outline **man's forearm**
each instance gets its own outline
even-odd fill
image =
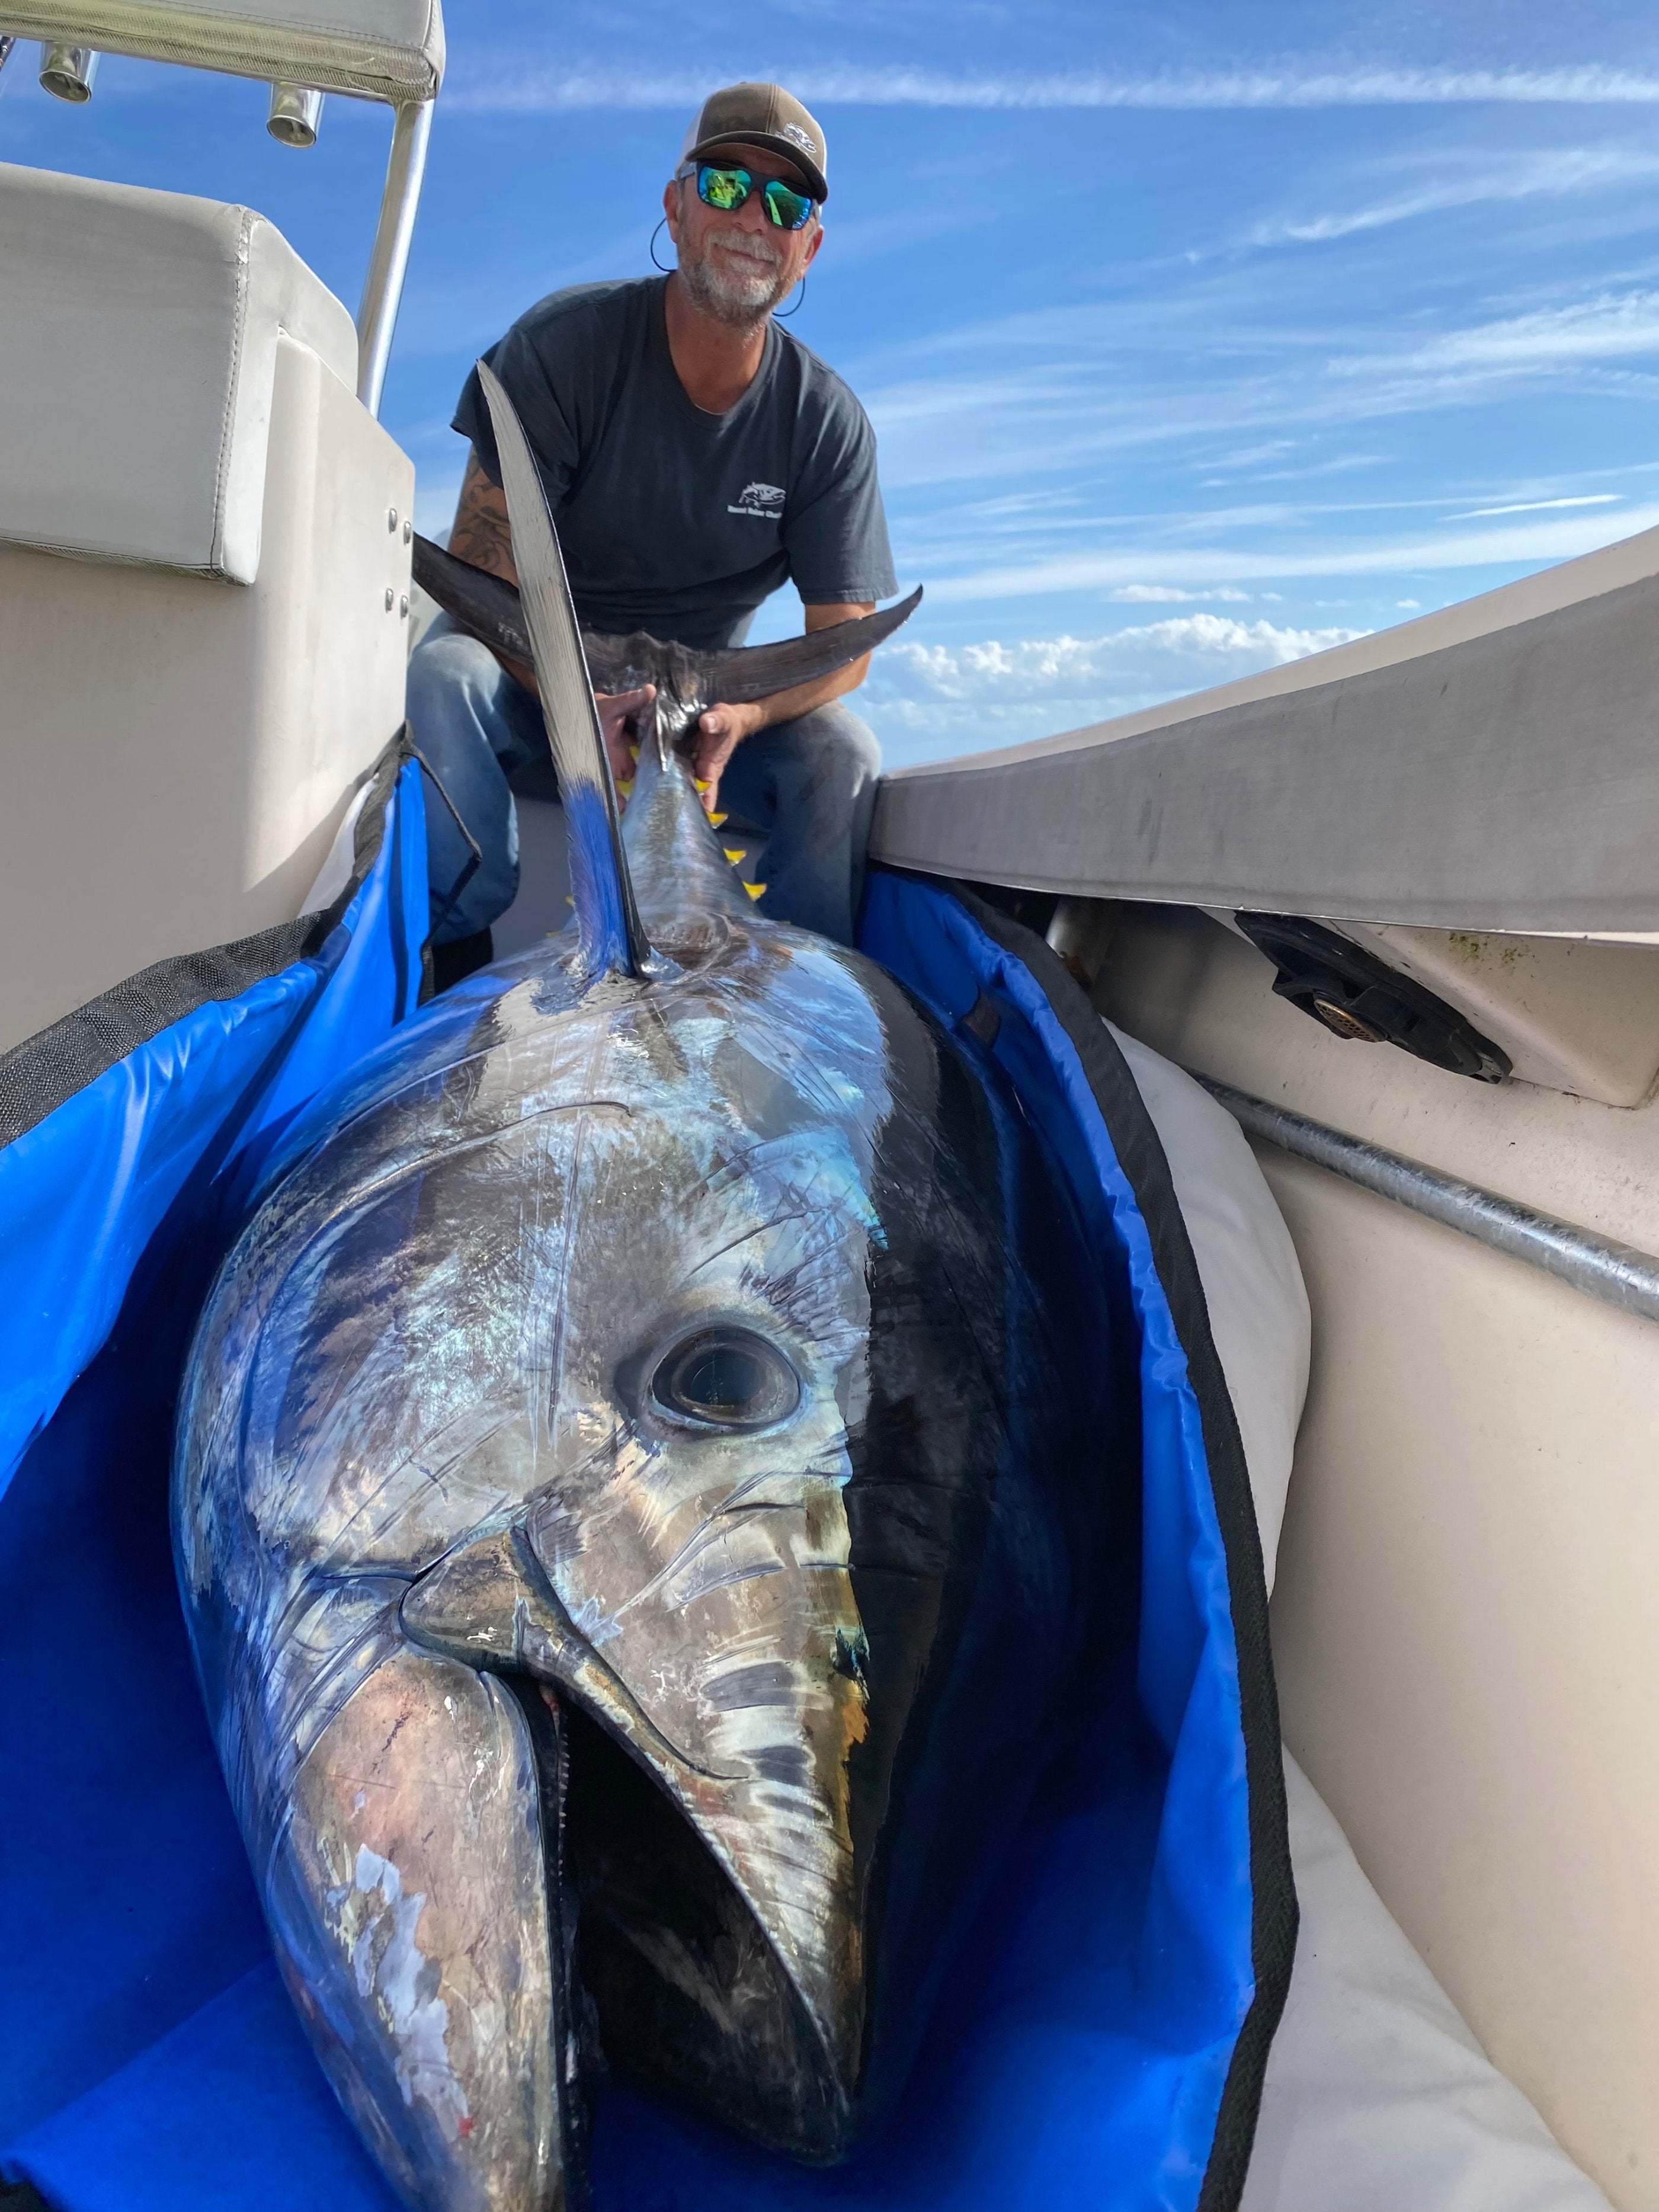
[[[513,555],[511,533],[505,495],[483,470],[475,450],[469,449],[467,466],[447,548],[454,556],[516,585],[519,580]]]
[[[504,491],[487,476],[474,449],[470,448],[465,476],[447,547],[453,555],[516,586],[520,580],[513,556],[511,534]],[[504,670],[526,690],[535,695],[538,687],[533,671],[492,646],[491,650]]]

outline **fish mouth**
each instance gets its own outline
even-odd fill
[[[483,1670],[499,1665],[556,1687],[600,1717],[656,1765],[716,1784],[741,1778],[694,1758],[664,1732],[571,1620],[520,1528],[511,1522],[489,1530],[442,1559],[410,1589],[400,1607],[400,1621],[407,1635],[424,1647]]]
[[[760,1920],[728,1872],[650,1769],[591,1716],[574,1705],[567,1710],[568,1796],[564,1810],[566,1865],[579,1902],[574,1972],[594,2010],[599,2045],[613,2069],[730,2126],[769,2148],[813,2162],[830,2162],[844,2154],[849,2141],[854,2089]]]
[[[864,2040],[862,1974],[830,1971],[830,1962],[857,1962],[862,1948],[849,1898],[819,1926],[820,1971],[803,1977],[767,1896],[752,1893],[714,1843],[719,1812],[752,1778],[698,1759],[665,1733],[571,1621],[520,1528],[509,1525],[474,1539],[410,1588],[400,1611],[404,1632],[423,1649],[510,1680],[538,1744],[541,1827],[548,1840],[549,1881],[575,1898],[575,1939],[566,1954],[558,2015],[581,2023],[611,2069],[732,2127],[767,2148],[811,2163],[833,2163],[850,2148]],[[840,2002],[824,2002],[824,1984],[833,1980]]]

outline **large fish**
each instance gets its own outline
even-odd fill
[[[570,823],[578,915],[562,939],[480,973],[428,1007],[311,1113],[220,1275],[198,1331],[181,1416],[173,1499],[178,1569],[208,1710],[286,1983],[334,2088],[398,2191],[426,2212],[544,2212],[582,2197],[586,2080],[594,2058],[802,2159],[838,2158],[891,2103],[914,2055],[952,1942],[987,1889],[1104,1644],[1127,1627],[1110,1601],[1125,1482],[1103,1297],[1061,1180],[975,1035],[947,1033],[875,965],[801,932],[756,920],[672,746],[647,743],[623,841],[551,525],[517,419],[490,378],[530,635]]]

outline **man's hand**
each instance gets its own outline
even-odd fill
[[[766,702],[735,705],[718,704],[705,710],[700,716],[693,753],[694,774],[708,787],[701,794],[705,811],[713,814],[718,809],[720,778],[739,743],[767,726]]]
[[[738,744],[763,729],[804,715],[855,689],[865,678],[870,657],[866,653],[839,672],[800,684],[759,702],[740,705],[716,704],[701,715],[693,754],[696,775],[709,787],[702,795],[705,810],[711,814],[718,810],[720,780]],[[804,610],[805,631],[811,633],[873,611],[875,602],[807,604]]]
[[[635,766],[632,748],[637,742],[637,719],[655,701],[656,687],[648,684],[617,695],[594,694],[613,782],[619,787],[631,784]],[[625,810],[629,793],[620,787],[617,793],[619,805]]]

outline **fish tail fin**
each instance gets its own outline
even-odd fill
[[[565,817],[578,938],[578,969],[591,977],[617,969],[638,977],[652,972],[653,954],[639,915],[622,839],[619,813],[595,701],[563,563],[544,489],[522,425],[507,393],[486,363],[477,363],[495,432],[526,623]]]

